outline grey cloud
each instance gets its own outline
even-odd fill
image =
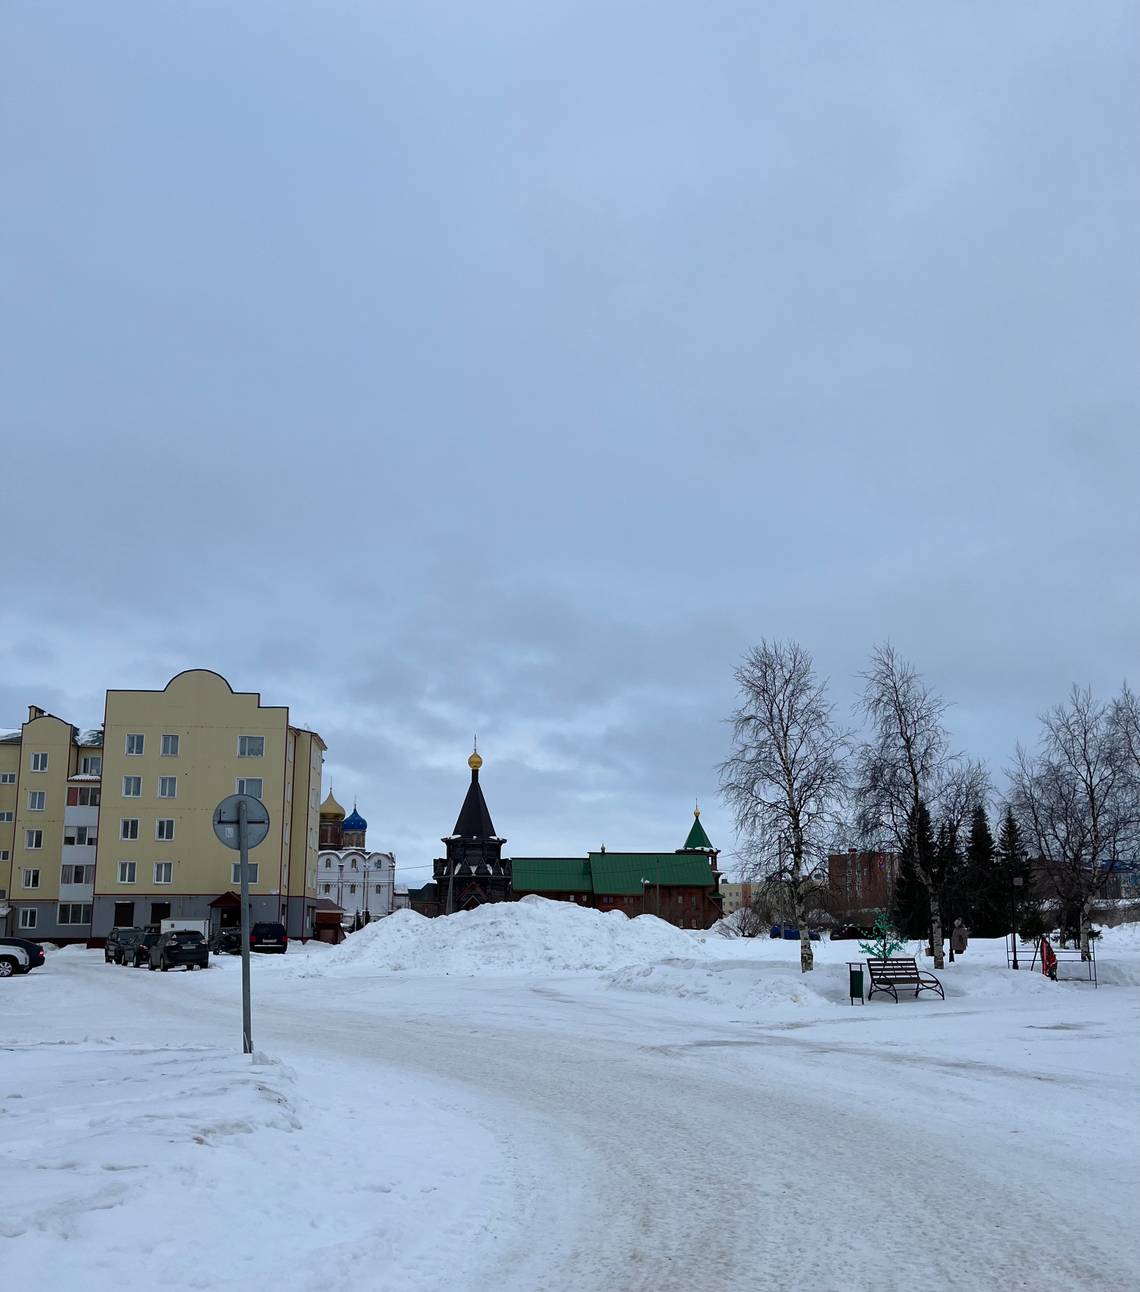
[[[889,636],[951,700],[956,742],[996,766],[1073,679],[1113,690],[1140,658],[1137,388],[1140,192],[1133,160],[1140,103],[1136,6],[912,7],[426,3],[406,8],[202,4],[190,13],[126,0],[98,8],[7,5],[4,245],[16,250],[0,283],[0,492],[11,537],[0,637],[1,725],[15,725],[32,701],[95,722],[105,686],[160,686],[183,666],[206,665],[291,710],[329,739],[329,772],[406,860],[429,856],[459,806],[471,731],[485,734],[488,792],[497,825],[526,851],[669,843],[699,791],[712,837],[728,847],[731,829],[710,795],[738,657],[759,636],[795,636],[814,651],[846,713],[870,644]]]

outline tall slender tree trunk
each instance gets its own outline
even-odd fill
[[[1081,904],[1079,911],[1079,940],[1081,957],[1082,961],[1089,961],[1091,957],[1089,937],[1089,917],[1092,900],[1091,893]]]
[[[806,918],[806,908],[797,882],[793,887],[793,899],[795,916],[799,933],[800,949],[801,972],[805,973],[814,970],[814,958]]]
[[[937,894],[930,889],[931,938],[935,969],[944,969],[944,957],[942,919],[940,903]]]

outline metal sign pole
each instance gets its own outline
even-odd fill
[[[249,1054],[253,1053],[251,1026],[250,969],[249,885],[248,880],[248,841],[247,808],[245,801],[238,801],[238,828],[240,883],[242,954],[243,1053]]]

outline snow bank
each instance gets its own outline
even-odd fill
[[[835,965],[821,965],[808,975],[802,974],[797,965],[741,960],[676,960],[626,968],[609,976],[608,985],[618,990],[657,994],[735,1008],[768,1010],[822,1008],[848,1004],[846,968]]]
[[[250,1288],[435,1291],[447,1282],[440,1269],[478,1266],[489,1250],[475,1238],[483,1224],[500,1224],[519,1207],[506,1184],[501,1156],[492,1133],[445,1109],[428,1082],[346,1062],[296,1070],[260,1053],[250,1058],[217,1046],[48,1041],[5,1046],[0,1085],[0,1176],[8,1185],[0,1212],[3,1286],[111,1292],[133,1287],[245,1292]],[[91,979],[111,1010],[122,1008],[116,974]],[[425,1224],[426,1209],[447,1189],[447,1227]],[[60,976],[52,1021],[66,1013],[68,981]]]
[[[607,976],[607,985],[617,990],[656,994],[744,1010],[815,1009],[849,1005],[847,960],[861,960],[856,943],[813,944],[815,967],[809,975],[799,972],[799,943],[769,938],[726,940],[714,937],[689,944],[700,948],[701,958],[673,957],[660,962],[624,968]],[[1094,990],[1091,983],[1081,977],[1081,967],[1069,961],[1062,964],[1059,984],[1030,969],[1031,948],[1019,973],[1007,969],[1003,940],[987,940],[972,944],[968,953],[934,971],[930,958],[922,955],[918,943],[908,949],[924,971],[934,973],[943,985],[947,1002],[961,999],[1016,1002]],[[1100,986],[1140,986],[1140,956],[1126,954],[1130,939],[1114,938],[1097,955]],[[920,1001],[939,1003],[935,995],[923,992]],[[891,1002],[888,996],[877,995],[874,1003]],[[913,994],[899,993],[903,999],[913,999]]]
[[[518,902],[494,903],[433,920],[408,910],[399,911],[362,929],[324,957],[300,967],[299,975],[367,976],[386,972],[470,976],[485,974],[544,974],[574,971],[607,970],[674,957],[692,957],[700,948],[688,934],[651,915],[630,919],[620,911],[604,912],[529,895]]]

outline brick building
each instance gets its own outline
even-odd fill
[[[899,864],[898,854],[873,851],[862,851],[852,848],[845,852],[828,855],[828,881],[830,914],[842,923],[871,924],[876,910],[889,908]]]

